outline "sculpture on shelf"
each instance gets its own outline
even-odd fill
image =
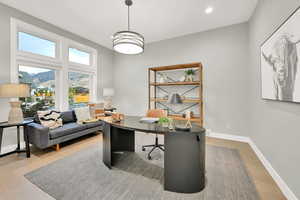
[[[186,124],[186,128],[192,128],[191,120],[192,116],[192,112],[190,111],[186,111],[185,116],[186,120],[187,120]]]

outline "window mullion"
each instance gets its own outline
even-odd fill
[[[62,78],[60,83],[61,93],[60,92],[62,108],[60,109],[64,111],[69,110],[69,100],[68,102],[69,96],[69,90],[68,73],[69,72],[68,65],[68,46],[66,40],[63,40],[61,48],[62,55],[61,53],[63,63],[62,64],[62,74],[61,78]]]

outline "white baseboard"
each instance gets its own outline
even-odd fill
[[[296,196],[272,166],[271,164],[262,153],[255,144],[249,137],[232,135],[228,134],[220,133],[216,133],[211,131],[207,131],[207,136],[210,137],[228,140],[243,142],[248,143],[251,147],[266,169],[272,177],[282,192],[288,200],[299,200]]]
[[[242,136],[232,135],[220,133],[210,132],[208,132],[207,135],[209,137],[217,138],[221,139],[230,140],[242,142],[248,143],[250,142],[250,138],[248,137]]]

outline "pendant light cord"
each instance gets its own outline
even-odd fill
[[[130,6],[128,4],[128,31],[130,31]]]

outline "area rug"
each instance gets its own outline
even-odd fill
[[[141,151],[140,145],[136,147],[136,153],[124,153],[118,154],[116,164],[111,171],[102,163],[102,144],[97,144],[52,163],[48,165],[33,171],[25,175],[28,180],[57,200],[161,200],[258,200],[259,198],[254,185],[249,176],[242,160],[237,150],[207,145],[207,150],[206,173],[207,179],[206,188],[201,192],[193,194],[184,194],[169,192],[163,190],[163,153],[156,151],[153,156],[154,160],[148,161],[146,158],[146,152]]]

